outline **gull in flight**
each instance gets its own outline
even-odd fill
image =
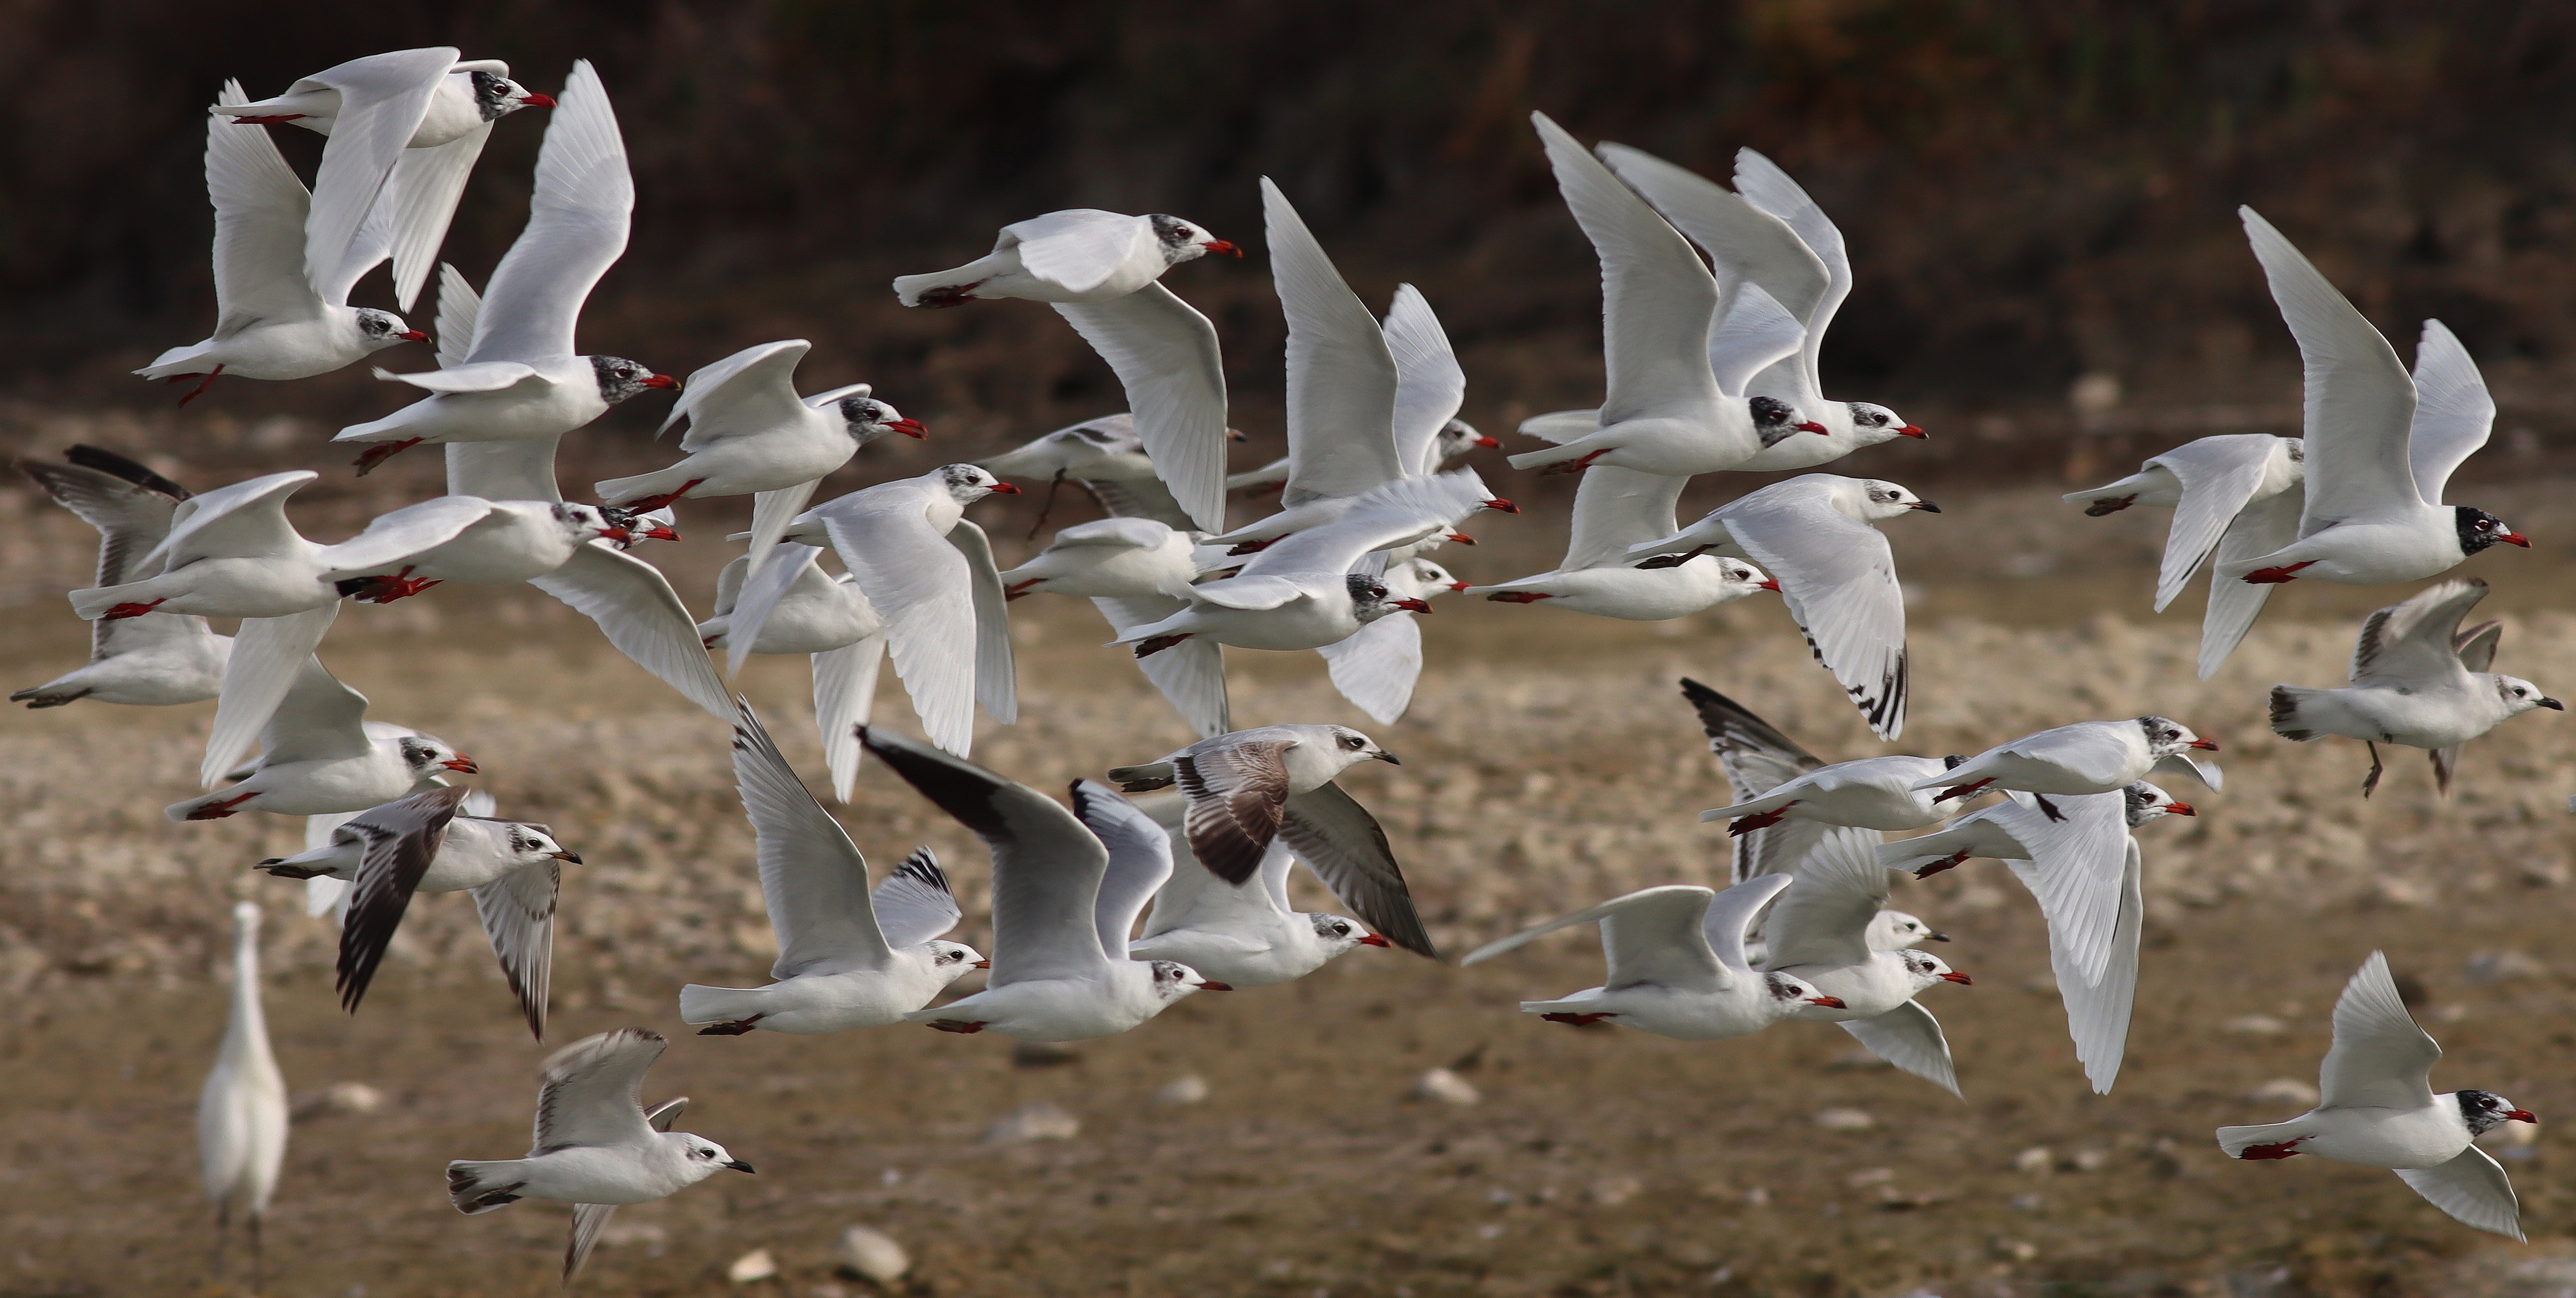
[[[1937,802],[1967,797],[1989,787],[2042,795],[2077,795],[2117,792],[2155,772],[2187,773],[2217,791],[2224,776],[2217,764],[2192,757],[2194,751],[2216,752],[2219,745],[2164,717],[2149,715],[2125,720],[2076,723],[2039,732],[1996,747],[1915,782],[1912,790],[1941,789]],[[2047,796],[2034,799],[2042,813],[2054,817],[2057,812]]]
[[[217,770],[215,778],[237,777],[238,783],[165,807],[167,818],[182,822],[225,818],[245,810],[305,816],[358,812],[444,783],[447,773],[477,774],[478,764],[440,739],[403,727],[366,721],[367,698],[339,681],[310,655],[257,736],[261,751],[253,765],[238,771]]]
[[[135,618],[92,621],[92,654],[85,665],[43,684],[11,693],[8,700],[36,709],[62,706],[84,699],[124,705],[163,706],[197,702],[218,696],[233,643],[232,637],[216,635],[202,616],[153,612]],[[142,562],[169,533],[176,508],[192,496],[186,488],[125,457],[95,446],[73,445],[64,452],[68,465],[23,460],[18,467],[55,501],[100,532],[96,586],[126,585],[152,574]]]
[[[1295,911],[1288,896],[1288,878],[1297,860],[1284,841],[1274,840],[1263,856],[1257,878],[1230,883],[1205,867],[1190,849],[1186,829],[1186,798],[1167,796],[1138,800],[1138,806],[1164,828],[1175,864],[1173,874],[1156,893],[1140,934],[1127,945],[1130,958],[1172,960],[1239,990],[1294,981],[1359,946],[1391,947],[1389,940],[1368,930],[1360,920],[1330,913]]]

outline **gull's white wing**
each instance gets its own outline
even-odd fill
[[[1532,114],[1565,201],[1597,253],[1602,268],[1606,395],[1598,417],[1603,425],[1664,414],[1699,420],[1720,401],[1708,362],[1708,341],[1717,305],[1717,284],[1687,240],[1550,118]]]
[[[1632,546],[1649,543],[1672,534],[1676,530],[1675,505],[1688,479],[1597,465],[1581,474],[1574,499],[1569,543],[1559,569],[1566,571],[1633,563],[1628,551]]]
[[[1039,793],[937,749],[875,727],[863,732],[863,742],[884,764],[985,842],[992,855],[993,964],[988,986],[1054,978],[1089,978],[1104,974],[1111,959],[1125,959],[1123,942],[1114,956],[1102,950],[1097,907],[1111,855],[1100,839],[1066,808]]]
[[[2073,723],[2017,738],[1992,750],[2061,766],[2090,784],[2111,784],[2122,779],[2135,753],[2123,740],[2120,728],[2124,722]],[[1943,787],[1950,782],[1946,776],[1933,776],[1917,784],[1917,788]],[[1979,759],[1973,757],[1962,768],[1976,767]]]
[[[2250,629],[2275,586],[2245,582],[2232,574],[2253,560],[2276,551],[2298,539],[2301,515],[2305,512],[2304,488],[2295,487],[2245,508],[2226,529],[2213,556],[2211,581],[2197,663],[2198,677],[2208,679],[2220,667]]]
[[[1353,635],[1317,650],[1327,663],[1329,678],[1342,695],[1380,724],[1392,724],[1405,714],[1423,665],[1420,626],[1411,612],[1396,612],[1364,625]]]
[[[320,476],[312,471],[300,470],[266,475],[190,497],[185,510],[174,511],[174,524],[168,535],[138,562],[144,569],[163,562],[163,572],[207,557],[273,557],[293,553],[303,540],[284,516],[284,501],[298,489]]]
[[[470,890],[488,941],[534,1035],[542,1041],[547,1021],[554,922],[560,891],[560,864],[549,860],[541,866],[523,868]]]
[[[885,625],[892,662],[931,741],[961,756],[971,750],[978,669],[977,617],[969,559],[927,525],[922,500],[906,492],[887,501],[827,512],[823,517],[834,547]]]
[[[583,1039],[553,1054],[544,1063],[531,1152],[532,1157],[571,1147],[643,1146],[654,1138],[639,1099],[643,1077],[668,1044],[665,1039],[649,1030],[629,1027]]]
[[[963,917],[947,877],[931,847],[916,848],[870,895],[886,944],[898,950],[921,945],[952,930]]]
[[[2051,967],[2066,1011],[2074,1049],[2096,1094],[2108,1094],[2122,1065],[2134,1004],[2143,913],[2140,850],[2132,836],[2125,846],[2117,916],[2112,928],[2107,959],[2097,982],[2088,985],[2068,952],[2052,936]],[[2008,859],[2007,864],[2037,893],[2031,865]]]
[[[437,497],[376,516],[355,538],[321,548],[320,562],[325,580],[382,572],[427,550],[449,542],[491,513],[491,501],[450,495]]]
[[[1232,730],[1221,646],[1212,639],[1195,636],[1156,654],[1135,660],[1141,671],[1202,739]],[[1160,596],[1119,599],[1094,598],[1095,605],[1119,636],[1177,613],[1187,606],[1183,600]]]
[[[882,630],[840,648],[810,655],[816,721],[837,801],[850,802],[863,751],[856,738],[856,729],[869,721],[877,682],[888,639]]]
[[[1437,435],[1463,404],[1467,380],[1443,328],[1424,296],[1412,284],[1399,284],[1383,324],[1384,337],[1398,373],[1392,424],[1399,462],[1410,474],[1428,474],[1438,471]]]
[[[1153,238],[1149,222],[1143,218],[1094,209],[1070,209],[1049,213],[1005,226],[996,247],[1017,246],[1022,266],[1030,274],[1072,292],[1087,292],[1102,283],[1125,261],[1139,241]]]
[[[1172,875],[1157,892],[1138,938],[1147,939],[1182,928],[1222,934],[1267,924],[1287,909],[1273,899],[1266,884],[1274,872],[1283,877],[1293,864],[1293,857],[1284,843],[1274,841],[1265,854],[1261,868],[1262,878],[1235,885],[1217,877],[1188,854],[1186,834],[1178,825],[1168,825],[1167,842],[1174,862]]]
[[[2357,639],[2349,674],[2353,684],[2409,688],[2455,680],[2468,669],[2455,646],[2459,625],[2468,611],[2488,594],[2488,584],[2479,578],[2453,579],[2428,588],[2398,604],[2373,611],[2366,620]]]
[[[426,280],[453,217],[467,179],[491,133],[493,123],[487,122],[448,142],[431,148],[405,149],[395,163],[380,203],[389,205],[389,210],[380,208],[376,219],[388,220],[397,304],[408,312]]]
[[[1470,512],[1489,494],[1472,470],[1459,470],[1425,477],[1400,478],[1369,491],[1337,521],[1293,532],[1248,559],[1237,578],[1197,586],[1202,595],[1217,586],[1237,586],[1246,580],[1281,575],[1332,574],[1336,579],[1355,568],[1363,557],[1385,548],[1447,529]]]
[[[372,371],[377,379],[400,382],[433,393],[478,393],[520,389],[531,393],[552,386],[553,380],[531,366],[515,360],[486,359],[434,370],[396,373],[379,367]],[[478,325],[491,317],[487,314],[478,317]]]
[[[1275,287],[1287,321],[1287,430],[1290,449],[1290,475],[1280,501],[1287,506],[1318,497],[1355,495],[1407,476],[1392,426],[1400,375],[1379,322],[1352,291],[1278,187],[1265,177],[1261,185]]]
[[[1138,917],[1174,872],[1174,858],[1166,831],[1149,816],[1106,784],[1080,779],[1070,788],[1076,817],[1096,836],[1108,853],[1108,863],[1098,890],[1094,913],[1103,955],[1112,960],[1123,959]]]
[[[2384,954],[2375,950],[2343,990],[2333,1014],[2333,1043],[2322,1064],[2320,1076],[2321,1107],[2419,1109],[2433,1104],[2428,1071],[2442,1057],[2440,1047],[2412,1020],[2391,977]]]
[[[312,289],[329,301],[333,277],[370,216],[446,75],[455,67],[459,51],[452,47],[432,47],[367,56],[338,65],[300,81],[337,90],[341,102],[325,145],[306,231],[304,259]]]
[[[2397,1169],[2397,1174],[2423,1198],[2465,1225],[2525,1242],[2525,1236],[2519,1224],[2518,1201],[2503,1167],[2473,1144],[2447,1162],[2427,1169]]]
[[[2410,426],[2408,457],[2417,492],[2427,504],[2440,504],[2448,478],[2462,462],[2487,442],[2497,408],[2475,363],[2455,335],[2437,320],[2426,320],[2420,337],[2414,379],[2416,404]]]
[[[1701,931],[1714,892],[1697,885],[1666,885],[1639,890],[1546,922],[1479,948],[1465,957],[1461,965],[1473,965],[1517,949],[1546,934],[1585,924],[1599,923],[1607,967],[1604,987],[1614,989],[1649,984],[1696,992],[1721,991],[1732,982]]]
[[[527,360],[576,355],[575,327],[585,299],[626,247],[634,198],[633,185],[618,124],[599,76],[587,60],[577,60],[549,120],[539,155],[528,223],[489,280],[470,361]]]
[[[560,436],[526,441],[446,443],[444,450],[449,493],[478,496],[492,500],[530,500],[554,503],[562,500],[554,466]]]
[[[741,702],[734,730],[733,761],[740,796],[757,838],[757,859],[765,904],[781,950],[770,975],[777,979],[888,968],[894,955],[871,904],[866,861],[841,827],[806,788],[745,701]]]
[[[1720,393],[1730,398],[1746,398],[1754,378],[1783,360],[1800,355],[1806,328],[1757,283],[1743,286],[1710,334],[1709,365]]]
[[[2301,351],[2304,373],[2304,447],[2307,458],[2306,505],[2300,532],[2308,536],[2334,522],[2378,516],[2422,502],[2409,459],[2409,432],[2417,400],[2414,383],[2386,340],[2283,235],[2248,207],[2238,209],[2255,254],[2264,267],[2274,297]]]
[[[1959,1095],[1951,1053],[1936,1018],[1916,1001],[1909,1000],[1892,1010],[1869,1019],[1847,1020],[1838,1024],[1874,1055],[1901,1070],[1937,1084],[1954,1095]]]
[[[2109,962],[2122,909],[2123,881],[2130,838],[2125,819],[2124,791],[2084,795],[2049,795],[2048,802],[2057,808],[2062,819],[2053,819],[2041,811],[2030,794],[2010,793],[2006,802],[1978,812],[2026,848],[2028,864],[2012,867],[2037,900],[2048,928],[2052,950],[2060,952],[2085,987],[2099,985]]]
[[[782,543],[755,573],[749,573],[749,555],[736,559],[748,575],[738,579],[740,583],[730,598],[730,614],[727,631],[727,675],[738,676],[751,655],[762,628],[791,591],[833,580],[818,565],[822,548],[795,543]],[[729,603],[719,576],[719,613]],[[735,571],[729,563],[726,573]]]
[[[76,445],[65,452],[72,463],[60,465],[30,460],[20,462],[19,470],[37,483],[50,498],[99,532],[101,541],[95,583],[98,587],[120,584],[148,575],[140,562],[169,533],[177,505],[191,496],[183,487],[122,456],[93,447]]]
[[[1933,833],[1883,843],[1874,853],[1883,867],[1910,872],[1963,851],[1969,856],[2009,860],[2028,860],[2035,850],[2019,841],[1990,815],[1996,808],[1991,807],[1957,818],[1942,829]]]
[[[277,706],[260,735],[262,766],[345,758],[365,755],[371,747],[366,697],[334,678],[316,658],[308,656],[282,702]]]
[[[734,709],[709,658],[690,613],[657,567],[598,540],[580,545],[565,566],[529,582],[593,620],[617,650],[713,715],[731,721]]]
[[[2160,613],[2180,594],[2202,562],[2216,548],[2223,533],[2246,507],[2266,477],[2269,463],[2283,439],[2267,434],[2236,434],[2201,438],[2152,458],[2148,463],[2163,466],[2181,483],[2182,497],[2174,511],[2160,570],[2155,609]]]
[[[695,452],[725,439],[753,435],[800,423],[811,412],[794,390],[795,370],[812,346],[808,340],[792,339],[755,345],[694,371],[683,381],[681,393],[660,427],[664,431],[686,416],[691,422],[679,445],[684,452]]]
[[[1158,476],[1199,530],[1223,532],[1227,396],[1217,332],[1207,318],[1158,282],[1109,302],[1051,304],[1114,370],[1127,396],[1135,430]]]
[[[436,338],[436,360],[441,368],[461,366],[470,352],[481,309],[481,297],[464,274],[451,264],[442,264],[435,328]],[[491,445],[483,443],[448,443],[451,449],[458,446]],[[473,492],[457,492],[451,483],[452,494],[481,494]]]
[[[1854,283],[1847,249],[1840,231],[1805,191],[1770,159],[1748,147],[1739,149],[1734,179],[1738,193],[1755,207],[1782,220],[1815,255],[1828,272],[1828,283],[1814,310],[1800,313],[1807,327],[1804,349],[1805,391],[1822,394],[1818,359],[1824,334]]]
[[[1825,506],[1821,497],[1824,475],[1812,475],[1762,489],[1719,510],[1728,534],[1747,557],[1779,582],[1782,595],[1818,662],[1832,672],[1880,739],[1893,740],[1902,734],[1909,686],[1904,601],[1888,541],[1879,530]]]
[[[1715,895],[1703,925],[1703,934],[1720,967],[1734,973],[1750,973],[1750,964],[1746,956],[1746,937],[1767,905],[1794,882],[1792,876],[1781,872],[1744,880]]]
[[[1164,543],[1174,529],[1153,519],[1137,517],[1111,517],[1068,526],[1055,533],[1047,548],[1105,546],[1139,549],[1153,549]]]
[[[1382,827],[1368,811],[1335,784],[1329,782],[1309,792],[1288,797],[1282,810],[1279,835],[1327,888],[1356,917],[1400,947],[1437,960],[1437,953],[1420,919]]]
[[[204,787],[213,787],[237,764],[308,670],[320,670],[312,655],[335,620],[341,604],[337,601],[320,608],[278,618],[243,619],[233,639],[200,773]]]
[[[1821,840],[1815,852],[1799,865],[1790,885],[1776,901],[1765,924],[1771,968],[1808,964],[1843,966],[1860,964],[1871,957],[1864,933],[1888,896],[1888,872],[1875,857],[1876,830],[1852,834],[1833,834]]]
[[[986,533],[976,524],[963,518],[947,535],[947,541],[965,557],[975,626],[975,697],[988,714],[1005,725],[1017,723],[1016,671],[1008,614],[1008,602]]]
[[[218,339],[258,321],[282,322],[317,317],[325,299],[305,275],[305,224],[309,209],[308,195],[264,127],[241,125],[224,116],[210,114],[204,173],[216,220],[212,265],[219,314],[214,334]],[[225,102],[243,102],[238,81],[225,84]]]

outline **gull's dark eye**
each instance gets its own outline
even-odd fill
[[[1350,931],[1348,925],[1338,923],[1334,925],[1333,931],[1335,936],[1347,936]]]
[[[628,368],[620,368],[615,371],[617,377],[624,379],[633,377],[633,370]]]

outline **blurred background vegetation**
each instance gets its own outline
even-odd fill
[[[1070,205],[1181,213],[1254,249],[1246,263],[1185,268],[1172,283],[1218,322],[1243,428],[1276,437],[1282,328],[1263,268],[1254,177],[1276,177],[1368,300],[1415,281],[1443,314],[1472,376],[1468,418],[1498,432],[1527,413],[1598,402],[1596,265],[1556,195],[1525,115],[1543,109],[1584,139],[1619,139],[1723,178],[1738,146],[1764,150],[1804,182],[1848,233],[1859,278],[1825,352],[1829,391],[1892,404],[1936,435],[1908,463],[1993,466],[1978,446],[2031,443],[2013,463],[2060,468],[2048,444],[2078,420],[2068,395],[2090,374],[2095,431],[2193,432],[2296,421],[2296,361],[2232,211],[2251,202],[2300,243],[2409,356],[2420,319],[2439,315],[2468,341],[2504,400],[2506,444],[2537,456],[2537,434],[2576,415],[2562,379],[2576,342],[2576,164],[2564,108],[2576,62],[2576,7],[2487,0],[2124,4],[2037,0],[1607,0],[1601,3],[1043,2],[448,3],[288,8],[121,0],[0,0],[0,62],[19,120],[0,145],[0,436],[28,446],[33,412],[109,405],[164,419],[169,396],[124,374],[161,348],[201,337],[212,315],[201,110],[227,75],[262,95],[338,60],[392,48],[450,43],[551,91],[577,56],[599,64],[627,132],[640,195],[631,249],[590,303],[582,342],[681,374],[747,343],[792,335],[817,339],[806,385],[862,379],[974,450],[1118,406],[1115,381],[1049,312],[1004,305],[934,313],[897,308],[885,281],[976,256],[1003,222]],[[480,283],[518,230],[544,115],[504,122],[469,188],[446,253]],[[400,401],[360,368],[297,385],[235,384],[187,411],[219,449],[233,420],[372,418]],[[307,174],[320,139],[284,129],[275,133]],[[595,444],[659,417],[659,405],[590,435]]]

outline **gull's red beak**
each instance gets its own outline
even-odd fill
[[[2508,532],[2499,538],[2501,541],[2524,548],[2531,548],[2531,544],[2525,535],[2516,532]]]
[[[1474,439],[1472,445],[1487,449],[1499,449],[1501,445],[1499,440],[1489,435],[1478,434]]]
[[[641,534],[641,539],[677,542],[682,539],[676,529],[669,524],[657,524]]]
[[[1013,484],[1005,482],[999,482],[992,485],[989,490],[992,494],[1021,494],[1021,489]]]
[[[1801,430],[1819,434],[1829,434],[1829,430],[1819,423],[1812,421],[1803,421],[1793,427]]]
[[[1928,439],[1928,434],[1917,425],[1907,424],[1896,430],[1899,435],[1919,439]]]
[[[1428,602],[1419,598],[1409,598],[1393,601],[1392,607],[1407,610],[1426,615],[1431,614],[1434,610]]]
[[[557,100],[552,96],[541,93],[529,92],[522,98],[522,105],[530,107],[539,107],[551,109],[558,107]]]
[[[468,756],[460,753],[454,757],[439,764],[446,769],[466,774],[479,774],[479,766]]]
[[[1358,939],[1358,944],[1382,948],[1391,948],[1392,944],[1389,940],[1382,936],[1374,933],[1367,933]]]
[[[1204,980],[1194,985],[1196,989],[1223,992],[1230,992],[1234,990],[1229,984],[1220,981],[1210,980]]]
[[[989,959],[983,959],[975,962],[971,967],[977,969],[991,969],[991,962]]]
[[[1482,502],[1484,508],[1509,514],[1520,514],[1520,510],[1514,503],[1506,499],[1496,498]]]
[[[2160,809],[2167,813],[2186,816],[2196,816],[2196,811],[2190,804],[2179,802],[2169,802]]]
[[[1446,540],[1468,546],[1473,546],[1477,544],[1476,540],[1471,536],[1462,532],[1452,532],[1444,535]]]
[[[2525,1109],[2516,1108],[2502,1115],[2508,1120],[2537,1124],[2537,1117]]]
[[[416,342],[425,342],[430,340],[430,336],[424,331],[417,329],[409,329],[395,336],[405,341]]]
[[[1471,588],[1471,584],[1462,580],[1454,580],[1448,584],[1448,588],[1454,592],[1465,592]]]
[[[2203,739],[2195,739],[2187,745],[2191,749],[2214,752],[2219,751],[2221,746],[2215,741]]]
[[[926,426],[921,421],[907,417],[890,421],[884,426],[890,430],[917,439],[926,439]]]
[[[1228,255],[1241,259],[1243,252],[1237,245],[1230,241],[1220,239],[1203,242],[1200,246],[1209,254]]]
[[[1973,986],[1972,978],[1963,973],[1953,971],[1937,975],[1942,980],[1965,986]]]
[[[642,387],[679,391],[681,386],[680,381],[672,376],[657,373],[648,376],[638,382]]]
[[[1842,998],[1831,996],[1819,996],[1806,999],[1806,1003],[1829,1008],[1842,1009],[1848,1008],[1846,1003]]]
[[[1762,589],[1776,593],[1782,589],[1777,579],[1766,578],[1757,585]]]
[[[612,541],[623,545],[632,543],[632,537],[629,528],[613,525],[599,530],[598,538]]]

